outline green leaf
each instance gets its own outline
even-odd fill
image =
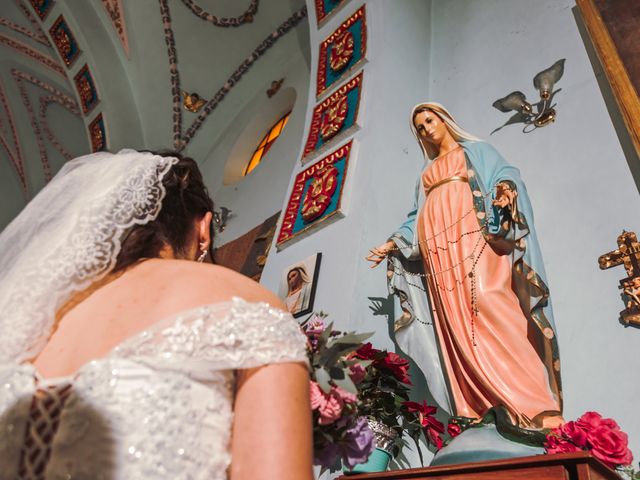
[[[357,388],[349,376],[348,375],[343,378],[344,379],[336,380],[335,381],[336,385],[341,388],[342,388],[352,394],[357,395],[358,393]]]
[[[331,389],[330,380],[330,375],[323,367],[315,369],[315,379],[321,388],[325,393],[329,393]]]
[[[334,338],[334,343],[357,343],[359,344],[373,335],[376,332],[368,332],[360,334],[357,334],[353,332],[350,332],[342,336]]]

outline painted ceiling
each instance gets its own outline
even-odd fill
[[[228,124],[258,91],[268,89],[272,81],[283,77],[292,58],[304,57],[309,62],[308,27],[304,0],[123,0],[3,0],[0,6],[0,229],[4,227],[69,158],[103,149],[114,151],[124,147],[180,150],[195,157],[203,157],[213,148]]]

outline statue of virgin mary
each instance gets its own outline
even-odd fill
[[[395,323],[396,341],[424,372],[431,393],[438,403],[453,416],[481,419],[499,407],[516,430],[533,431],[555,427],[562,423],[562,399],[558,346],[545,272],[533,222],[532,208],[518,169],[508,164],[493,147],[464,131],[441,104],[421,103],[411,111],[410,126],[424,155],[426,164],[416,187],[415,205],[404,222],[385,244],[372,249],[368,259],[376,265],[387,257],[389,290],[400,299],[402,315]]]

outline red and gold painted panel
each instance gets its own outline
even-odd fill
[[[327,18],[331,14],[342,4],[346,3],[346,0],[315,0],[315,4],[316,16],[318,25],[322,24]]]
[[[367,38],[365,7],[364,5],[351,16],[320,44],[319,59],[317,77],[317,91],[315,95],[319,96],[365,58]]]
[[[361,95],[363,72],[343,85],[323,101],[314,107],[309,134],[303,152],[303,158],[327,145],[337,137],[346,132],[357,123],[358,113]]]
[[[93,79],[89,70],[88,65],[85,64],[76,75],[74,78],[74,82],[80,98],[83,112],[85,114],[89,113],[99,101],[98,94]]]
[[[283,221],[279,231],[276,244],[279,249],[292,240],[314,228],[328,224],[330,219],[337,219],[343,215],[341,209],[345,181],[352,145],[352,140],[297,174],[283,217]]]
[[[76,41],[68,25],[61,14],[49,30],[49,32],[56,47],[66,66],[69,67],[74,63],[80,53],[80,50]]]
[[[92,152],[95,152],[107,150],[107,141],[105,124],[102,112],[89,124],[89,133],[91,144]]]
[[[30,3],[40,19],[40,20],[44,20],[48,15],[52,8],[55,3],[55,0],[29,0]]]

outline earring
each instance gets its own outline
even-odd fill
[[[201,251],[201,253],[197,259],[195,260],[200,263],[204,262],[205,259],[208,252],[207,251],[207,247],[206,242],[200,242],[199,246]]]

